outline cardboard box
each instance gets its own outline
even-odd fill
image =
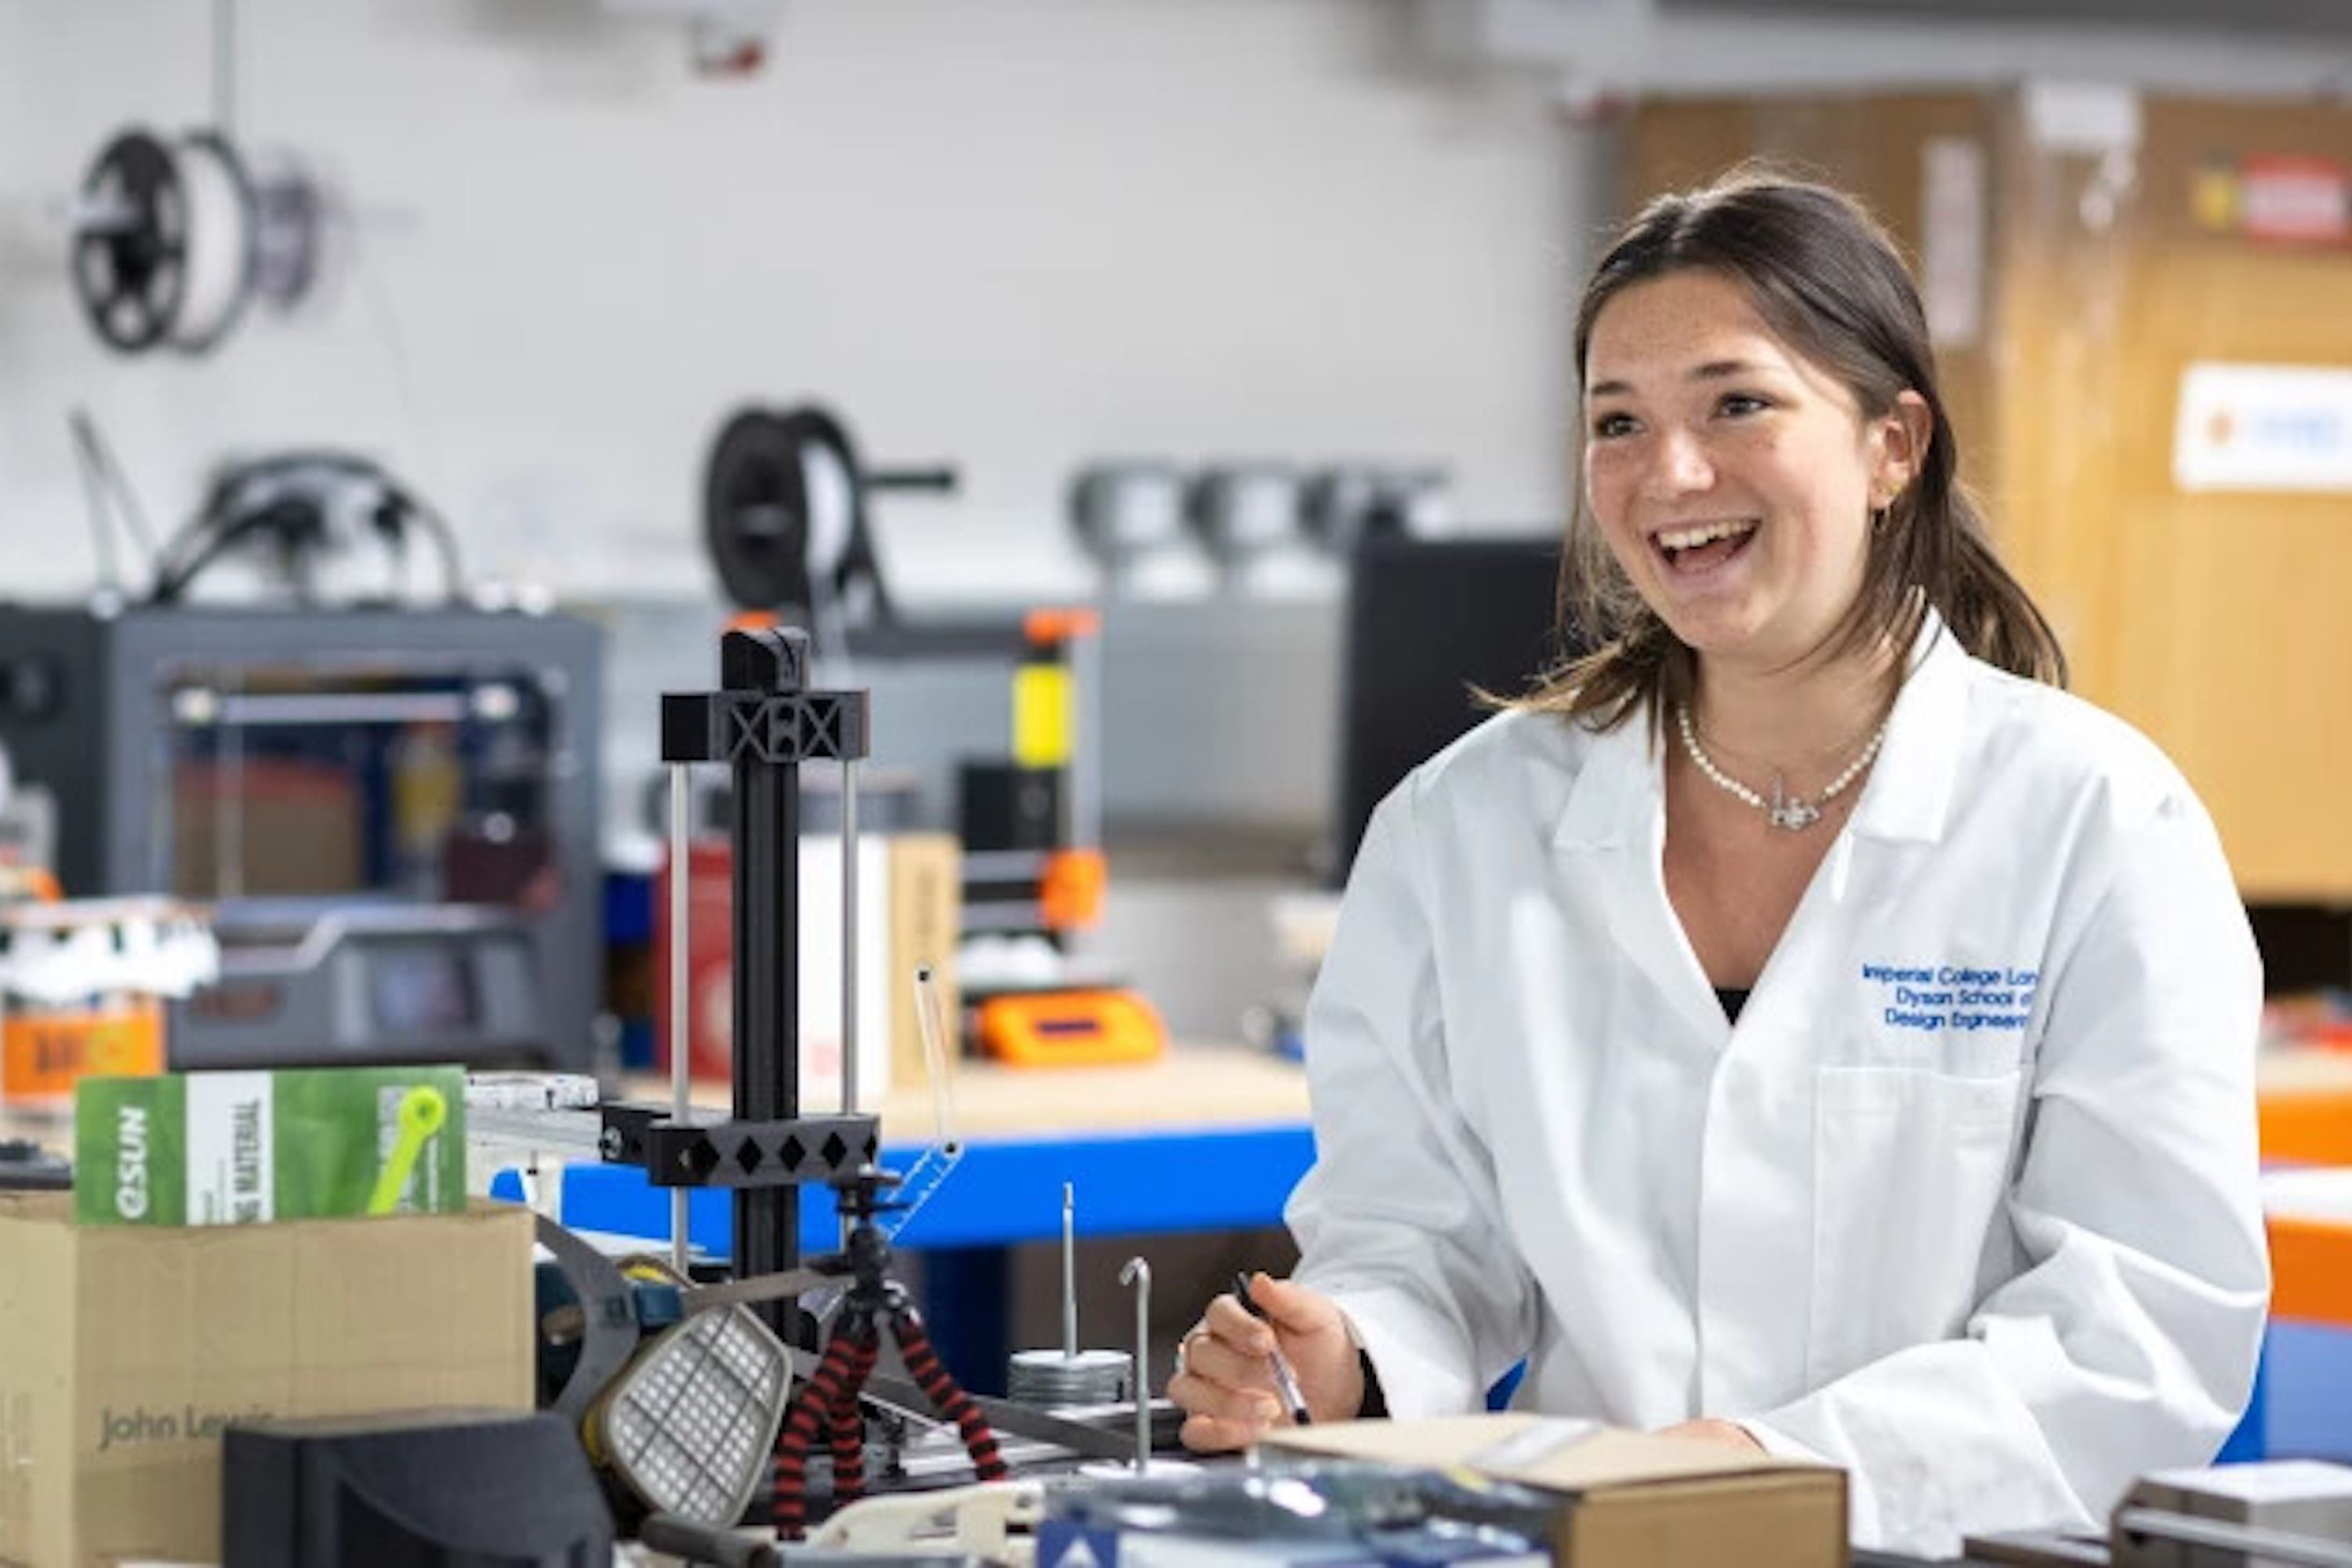
[[[1617,1430],[1587,1421],[1508,1413],[1413,1421],[1356,1421],[1277,1431],[1260,1442],[1258,1453],[1270,1467],[1292,1458],[1358,1458],[1437,1468],[1457,1466],[1560,1495],[1551,1542],[1554,1562],[1565,1568],[1679,1568],[1736,1564],[1745,1568],[1843,1568],[1850,1560],[1845,1477],[1840,1469],[1788,1462],[1707,1442]]]
[[[934,968],[951,1055],[961,1005],[952,964],[961,915],[961,849],[951,834],[865,835],[860,842],[858,1011],[860,1096],[869,1107],[891,1085],[920,1086],[927,1081],[911,978],[919,963]],[[803,1110],[814,1113],[838,1108],[841,1059],[840,847],[832,835],[808,835],[801,840],[799,868],[800,1088]],[[731,1082],[733,995],[732,854],[725,839],[696,839],[688,851],[689,988],[689,1073],[705,1082]],[[655,1023],[656,1066],[666,1071],[669,1057],[669,912],[666,867],[657,873],[654,891]]]
[[[530,1215],[520,1206],[479,1203],[467,1213],[193,1229],[74,1226],[69,1194],[0,1193],[0,1562],[78,1565],[131,1556],[214,1562],[220,1557],[220,1430],[233,1419],[462,1405],[527,1411],[533,1403]]]
[[[956,963],[961,920],[962,855],[961,842],[950,834],[918,834],[892,837],[888,855],[889,1081],[894,1086],[929,1089],[930,1079],[911,976],[918,964],[931,967],[938,989],[947,1070],[953,1072],[959,1050],[961,1006]]]

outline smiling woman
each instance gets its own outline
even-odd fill
[[[1305,1024],[1318,1161],[1291,1199],[1300,1275],[1212,1301],[1170,1386],[1195,1447],[1233,1447],[1286,1415],[1268,1369],[1279,1351],[1314,1417],[1473,1410],[1499,1373],[1524,1359],[1516,1405],[1833,1463],[1849,1470],[1853,1533],[1864,1545],[1950,1556],[1965,1533],[2098,1521],[2137,1474],[2210,1458],[2246,1401],[2269,1284],[2256,1187],[2252,1062],[2261,976],[2212,826],[2179,773],[2140,735],[2059,690],[2063,661],[2043,619],[1994,556],[1963,492],[1916,291],[1881,230],[1845,196],[1809,184],[1747,175],[1646,208],[1600,264],[1577,321],[1588,492],[1573,523],[1562,599],[1596,648],[1417,770],[1372,816]]]
[[[1587,406],[1587,496],[1571,530],[1563,588],[1598,651],[1557,672],[1529,703],[1612,726],[1643,708],[1654,723],[1695,694],[1694,647],[1671,623],[1672,596],[1643,592],[1664,583],[1622,529],[1670,531],[1685,513],[1759,500],[1742,486],[1797,487],[1784,521],[1832,534],[1807,542],[1834,556],[1830,581],[1809,587],[1814,608],[1761,652],[1786,661],[1908,647],[1931,609],[1975,656],[2018,675],[2063,685],[2064,658],[2043,616],[1991,552],[1981,520],[1958,479],[1958,448],[1937,388],[1924,311],[1893,243],[1854,202],[1824,187],[1741,174],[1705,191],[1660,199],[1639,216],[1600,264],[1580,307],[1573,342]],[[1757,532],[1761,516],[1718,519],[1718,525]],[[1732,465],[1727,486],[1714,485],[1716,461]],[[1740,550],[1687,563],[1701,569]],[[1841,613],[1821,625],[1823,600]]]

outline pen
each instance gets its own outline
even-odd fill
[[[1288,1406],[1296,1423],[1302,1426],[1313,1424],[1294,1372],[1277,1343],[1268,1353],[1271,1369],[1280,1394]],[[1240,1305],[1253,1316],[1267,1321],[1266,1314],[1251,1296],[1247,1273],[1237,1273],[1234,1278],[1234,1293]]]

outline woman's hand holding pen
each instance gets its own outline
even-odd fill
[[[1238,1293],[1218,1295],[1179,1346],[1178,1368],[1168,1385],[1168,1396],[1188,1414],[1181,1436],[1185,1446],[1199,1452],[1245,1447],[1267,1428],[1297,1421],[1276,1368],[1276,1355],[1286,1364],[1307,1415],[1318,1421],[1351,1418],[1360,1409],[1365,1394],[1359,1352],[1335,1304],[1310,1289],[1259,1273],[1246,1279],[1247,1299],[1260,1310],[1255,1316]]]

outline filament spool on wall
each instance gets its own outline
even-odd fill
[[[246,162],[255,205],[253,288],[263,306],[279,311],[292,308],[310,292],[322,266],[321,241],[329,211],[323,188],[302,161],[284,148],[254,151]]]
[[[163,339],[185,293],[187,204],[177,164],[164,142],[141,129],[120,133],[103,149],[84,180],[82,197],[87,209],[76,225],[72,258],[78,295],[94,329],[108,345],[122,353],[142,353]]]
[[[728,595],[740,608],[760,611],[811,612],[823,605],[856,623],[887,624],[896,618],[871,533],[866,498],[875,491],[950,491],[957,480],[950,468],[874,469],[866,466],[845,423],[821,406],[805,405],[777,412],[756,406],[738,410],[724,425],[706,463],[704,482],[704,530],[707,547]]]
[[[803,444],[777,416],[755,407],[737,412],[722,428],[706,466],[704,516],[706,542],[723,586],[735,604],[746,609],[807,608],[812,599],[811,552],[814,529],[810,514],[812,500]]]
[[[203,131],[171,141],[134,127],[117,134],[101,151],[84,179],[73,227],[72,268],[78,299],[100,340],[118,352],[136,354],[166,345],[189,356],[207,353],[226,337],[257,295],[282,310],[307,291],[315,274],[320,205],[315,187],[295,164],[288,163],[268,184],[257,184],[230,142]]]
[[[183,139],[173,150],[185,197],[187,215],[185,286],[179,308],[167,321],[166,340],[174,348],[189,355],[208,353],[233,329],[252,296],[257,216],[255,199],[243,165],[226,141],[212,132],[198,132]]]

